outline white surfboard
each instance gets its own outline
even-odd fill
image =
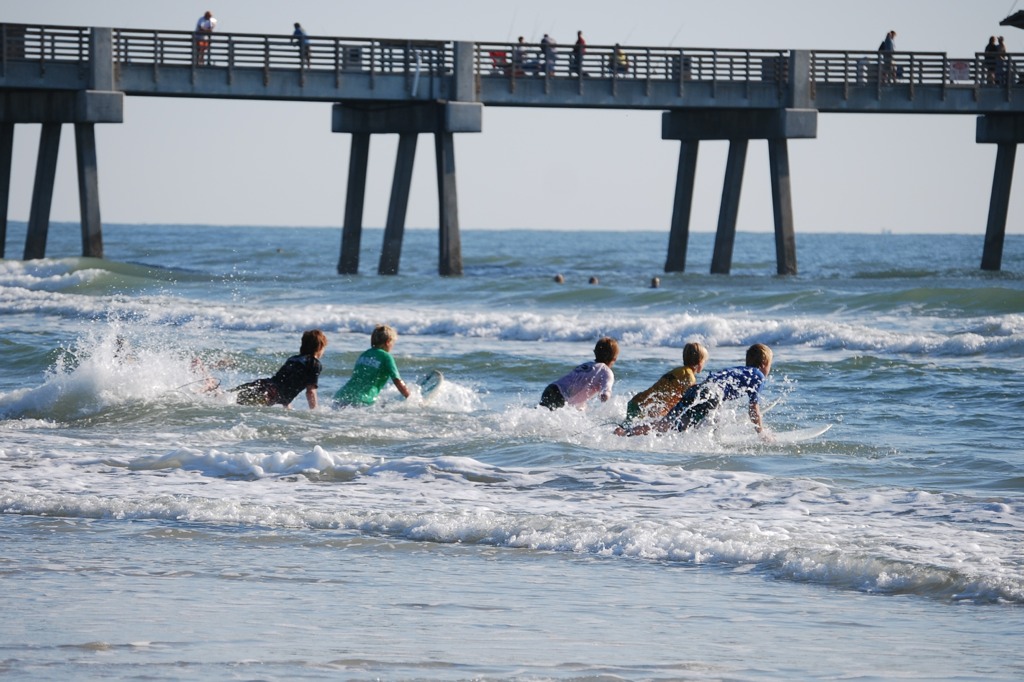
[[[425,401],[430,399],[444,382],[444,376],[439,370],[432,370],[419,381],[421,399]]]
[[[820,425],[789,430],[783,431],[770,431],[777,443],[798,443],[816,438],[827,432],[833,425],[831,424]]]
[[[779,431],[769,430],[772,437],[770,443],[779,444],[792,444],[807,441],[821,436],[831,428],[833,424],[823,424],[815,426]],[[726,432],[718,434],[718,440],[724,444],[738,444],[758,442],[761,438],[751,429],[742,433]]]

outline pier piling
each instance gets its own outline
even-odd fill
[[[792,205],[788,145],[786,139],[769,139],[768,143],[770,171],[772,190],[777,266],[777,273],[781,275],[796,275],[797,271],[794,218]]]
[[[103,247],[99,200],[99,193],[95,126],[91,123],[75,123],[76,154],[79,190],[82,243],[82,255],[86,257],[103,258]]]
[[[103,249],[95,123],[122,123],[124,93],[115,90],[111,28],[93,28],[89,31],[88,48],[79,53],[87,56],[82,65],[86,68],[70,71],[76,77],[85,77],[77,89],[65,87],[21,88],[0,91],[0,209],[3,215],[0,225],[0,257],[4,257],[11,171],[11,154],[15,124],[42,124],[24,253],[24,260],[45,258],[62,125],[66,123],[74,123],[83,256],[103,258]],[[52,49],[56,51],[61,43],[55,41]],[[55,66],[55,72],[65,73]]]
[[[734,139],[730,142],[718,223],[711,267],[711,274],[730,274],[740,199],[748,145],[748,139]]]
[[[0,259],[5,258],[5,251],[7,232],[10,187],[13,158],[13,145],[14,123],[2,122],[0,126]]]
[[[684,272],[698,143],[705,140],[728,140],[730,145],[711,269],[712,274],[726,274],[730,272],[746,156],[750,139],[764,139],[768,141],[776,240],[778,274],[797,274],[794,224],[790,185],[788,140],[815,138],[817,133],[817,111],[800,109],[758,111],[744,110],[672,110],[662,115],[662,139],[680,139],[681,144],[666,272]]]
[[[42,125],[40,136],[36,170],[23,258],[28,260],[45,258],[53,191],[55,180],[61,130],[62,124],[49,122]]]
[[[451,132],[437,132],[435,138],[439,208],[439,274],[443,276],[463,275],[463,270],[457,204],[454,145],[454,138]]]
[[[699,141],[681,141],[668,250],[664,272],[683,272],[685,268],[690,221],[691,217]]]
[[[337,270],[339,274],[358,274],[361,238],[370,137],[369,133],[354,132],[351,139],[349,166],[340,257]]]
[[[1014,170],[1017,145],[1024,142],[1024,116],[994,115],[978,117],[976,137],[978,143],[997,143],[997,151],[981,265],[981,270],[1000,271],[1007,222],[1011,187]]]
[[[404,133],[399,136],[399,144],[397,152],[394,176],[383,244],[377,274],[386,275],[398,275],[404,230],[411,185],[418,135],[413,133]]]
[[[369,143],[371,134],[399,134],[399,145],[378,273],[384,275],[398,274],[418,134],[431,132],[435,137],[435,149],[438,189],[439,215],[439,273],[443,276],[462,275],[462,264],[457,205],[454,136],[456,132],[480,132],[482,128],[482,104],[466,102],[430,102],[396,106],[383,106],[366,103],[342,103],[334,105],[332,116],[332,131],[353,134],[341,254],[338,269],[339,274],[357,274]]]

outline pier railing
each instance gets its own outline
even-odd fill
[[[291,35],[215,33],[203,38],[208,44],[201,46],[193,32],[126,29],[113,29],[114,60],[119,64],[186,65],[234,68],[342,70],[388,73],[418,71],[435,75],[450,72],[454,61],[452,43],[439,41],[371,39],[308,36],[302,44]]]
[[[326,72],[392,75],[447,77],[456,69],[455,43],[446,41],[402,40],[309,36],[304,47],[289,34],[212,33],[202,47],[194,32],[113,28],[112,51],[116,75],[123,67],[151,66],[156,80],[162,67],[190,67],[195,71],[214,66],[231,72],[263,70],[265,83],[273,70],[322,74]],[[615,83],[646,83],[649,92],[652,83],[677,82],[679,97],[689,81],[763,89],[766,83],[788,88],[790,51],[590,45],[578,59],[572,44],[558,45],[546,55],[539,44],[484,42],[473,44],[476,81],[506,79],[508,93],[515,93],[517,82],[542,78],[553,81],[601,79]],[[1024,52],[995,57],[980,52],[964,58],[951,58],[942,52],[897,52],[810,50],[809,81],[812,102],[820,90],[841,101],[853,93],[889,85],[902,86],[912,101],[919,87],[941,92],[943,100],[948,89],[974,89],[976,99],[1003,89],[1007,102],[1014,91],[1024,90]],[[0,77],[10,78],[12,65],[19,64],[16,79],[28,74],[44,76],[49,65],[87,70],[91,46],[91,28],[46,25],[0,24]],[[507,96],[501,104],[515,104]]]
[[[1024,88],[1024,71],[1018,71],[1024,64],[1024,53],[1011,53],[995,58],[982,52],[976,53],[971,58],[951,58],[941,52],[897,52],[887,53],[859,51],[829,51],[819,50],[810,52],[810,78],[812,89],[818,85],[841,85],[848,91],[852,86],[906,84],[913,98],[914,86],[927,85],[950,87],[994,88],[999,87],[1007,89]]]
[[[0,73],[6,74],[6,66],[9,61],[27,61],[39,63],[40,74],[44,74],[48,62],[71,62],[84,65],[88,61],[90,52],[90,28],[79,27],[11,24],[3,24],[0,33]]]
[[[451,73],[454,61],[452,43],[443,41],[399,40],[308,36],[304,48],[290,35],[227,33],[212,33],[201,47],[194,32],[133,29],[113,29],[113,57],[116,65],[139,64],[158,66],[211,66],[232,68],[342,70],[389,73],[416,71],[436,75]],[[3,65],[10,61],[38,62],[43,73],[48,62],[88,62],[90,51],[90,29],[58,26],[2,24],[0,34],[0,53]]]
[[[787,81],[789,50],[747,50],[588,45],[580,58],[572,45],[554,47],[548,54],[537,44],[477,43],[477,71],[480,76],[503,76],[512,80],[539,75],[566,78],[583,78],[600,77],[616,79],[662,80]]]

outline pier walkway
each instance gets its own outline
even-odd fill
[[[703,139],[731,141],[711,272],[729,272],[746,152],[750,139],[768,141],[779,274],[797,272],[787,140],[816,137],[818,113],[953,114],[978,116],[976,142],[998,145],[981,268],[1000,269],[1016,148],[1024,139],[1024,54],[1010,54],[995,63],[983,53],[953,58],[938,52],[759,50],[589,45],[579,57],[568,44],[545,55],[537,45],[328,37],[311,36],[305,54],[289,35],[215,33],[204,46],[189,32],[136,29],[0,24],[0,257],[4,256],[14,128],[19,123],[43,124],[24,257],[44,257],[61,125],[75,124],[84,255],[103,257],[94,124],[122,122],[125,96],[283,100],[333,103],[332,131],[353,135],[338,273],[357,273],[370,135],[398,133],[400,142],[378,273],[397,274],[416,143],[420,133],[434,133],[439,195],[439,272],[444,276],[462,274],[455,182],[454,133],[480,132],[486,106],[663,110],[662,139],[680,140],[680,155],[665,271],[684,271],[698,146]]]

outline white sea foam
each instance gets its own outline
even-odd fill
[[[382,319],[388,319],[401,335],[530,342],[539,341],[588,342],[604,334],[616,337],[624,346],[681,347],[687,339],[701,340],[710,347],[743,347],[758,341],[774,346],[803,347],[831,351],[943,356],[1018,354],[1024,351],[1024,315],[987,316],[973,320],[919,317],[911,328],[903,318],[877,315],[853,318],[789,314],[784,316],[714,313],[649,314],[613,312],[581,316],[566,313],[481,310],[453,310],[422,305],[414,309],[392,309],[374,305],[351,305],[339,310],[328,306],[260,305],[240,316],[238,306],[185,300],[157,295],[115,296],[82,296],[58,292],[0,287],[0,313],[41,313],[81,319],[128,320],[151,328],[170,327],[193,330],[216,329],[221,333],[266,331],[298,333],[308,328],[321,328],[330,332],[368,332]]]
[[[551,292],[537,284],[505,283],[497,302],[469,278],[419,288],[419,279],[348,280],[308,275],[284,283],[263,281],[271,261],[252,264],[250,281],[201,275],[177,285],[177,272],[73,260],[0,263],[0,307],[15,360],[0,391],[0,512],[45,517],[134,520],[228,528],[327,530],[392,539],[529,549],[682,564],[709,564],[781,578],[872,592],[1023,603],[1024,525],[1013,415],[1019,412],[1017,366],[1024,351],[1024,315],[998,300],[975,314],[969,303],[989,295],[964,286],[960,311],[947,311],[940,293],[915,284],[890,306],[885,285],[841,282],[808,304],[787,280],[752,291],[749,283],[700,283],[721,293],[690,290],[691,277],[651,294],[619,286]],[[752,433],[744,408],[724,408],[715,430],[637,439],[612,435],[631,393],[653,382],[689,339],[706,343],[715,368],[741,361],[743,348],[756,340],[777,347],[777,363],[765,391],[787,400],[769,415],[770,427],[779,429],[824,422],[848,425],[807,446],[722,438],[721,432]],[[321,381],[321,409],[310,413],[301,397],[292,411],[237,406],[230,395],[201,392],[208,373],[228,387],[274,370],[294,349],[301,330],[325,328],[331,340]],[[430,401],[402,399],[390,385],[371,409],[330,410],[328,396],[348,375],[353,357],[382,320],[400,331],[399,364],[407,381],[437,365],[448,379]],[[589,355],[596,336],[615,335],[622,346],[614,397],[582,411],[536,409],[544,384]],[[197,368],[196,357],[228,360],[224,367]]]
[[[38,386],[19,389],[0,395],[0,415],[7,419],[17,418],[64,419],[78,418],[116,407],[157,400],[175,400],[201,392],[208,377],[202,366],[196,364],[194,355],[167,345],[170,341],[166,335],[162,340],[148,335],[142,340],[119,324],[96,328],[84,334],[73,347],[66,349],[44,376]]]
[[[103,276],[106,271],[100,268],[90,269],[78,269],[78,259],[19,261],[13,260],[0,260],[0,286],[40,292],[53,292],[71,288]]]
[[[990,599],[1024,602],[1024,581],[1005,552],[1008,538],[1024,536],[1024,508],[917,491],[851,492],[809,479],[782,480],[753,473],[694,470],[617,461],[596,467],[527,470],[494,466],[463,457],[381,459],[355,453],[334,453],[318,446],[304,452],[236,452],[184,448],[159,456],[134,458],[126,468],[143,477],[102,483],[103,473],[86,471],[81,494],[40,492],[21,485],[0,495],[0,509],[7,512],[126,519],[170,519],[220,524],[343,529],[434,542],[461,542],[652,560],[759,567],[780,577],[820,582],[882,593],[917,592],[953,598]],[[153,477],[162,470],[197,473],[215,480],[211,487],[182,489],[189,479]],[[965,530],[963,517],[971,517],[974,530]]]

